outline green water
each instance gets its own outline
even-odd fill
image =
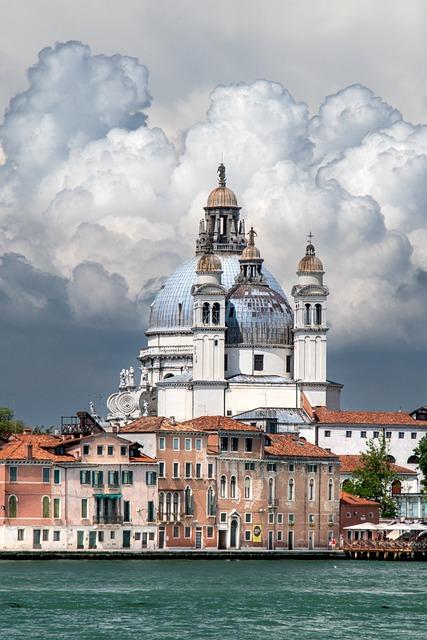
[[[425,640],[427,636],[427,563],[280,560],[270,561],[193,561],[187,560],[166,561],[74,561],[0,561],[0,637],[11,639],[137,639],[141,638],[170,639],[210,638],[217,639],[328,639]]]

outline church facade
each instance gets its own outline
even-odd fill
[[[221,163],[218,170],[219,184],[209,195],[199,227],[195,255],[176,269],[163,285],[151,305],[149,326],[146,332],[147,346],[140,351],[141,379],[136,383],[133,368],[120,372],[120,389],[108,398],[108,422],[124,424],[144,415],[172,416],[180,422],[206,415],[234,416],[262,407],[277,409],[300,408],[302,393],[312,405],[339,409],[341,385],[327,380],[327,300],[329,291],[323,280],[324,270],[310,237],[303,257],[298,264],[296,282],[291,291],[292,305],[276,279],[264,265],[264,261],[255,243],[256,233],[252,227],[247,234],[236,196],[226,185],[225,168]]]

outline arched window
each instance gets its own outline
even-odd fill
[[[179,496],[177,492],[174,492],[173,497],[173,515],[174,519],[177,519],[179,514]]]
[[[252,495],[252,485],[251,478],[247,476],[244,481],[244,495],[245,499],[251,499]]]
[[[390,463],[394,463],[396,462],[395,458],[391,455],[387,455],[386,458]]]
[[[311,305],[307,303],[306,305],[305,303],[304,318],[304,324],[308,325],[311,324]]]
[[[210,322],[210,307],[209,303],[205,302],[203,305],[202,310],[202,318],[203,324],[209,324]]]
[[[8,504],[8,517],[12,518],[16,518],[17,516],[17,498],[14,494],[9,497]]]
[[[293,501],[295,498],[294,484],[294,480],[291,478],[288,483],[288,499],[289,501]]]
[[[236,490],[236,485],[237,485],[235,476],[232,476],[230,482],[230,497],[232,498],[236,498],[237,493]]]
[[[348,478],[344,480],[341,485],[342,490],[347,491],[351,489],[352,485],[352,483],[350,479]]]
[[[334,490],[333,481],[331,478],[328,483],[328,500],[332,501],[334,498]]]
[[[419,463],[419,459],[418,456],[414,455],[412,455],[408,458],[407,463],[410,464],[417,464]]]
[[[268,490],[268,503],[269,505],[273,505],[275,491],[274,490],[274,482],[273,478],[271,478],[269,479]]]
[[[400,480],[394,480],[392,484],[391,491],[392,495],[397,495],[401,494],[402,488],[402,486]]]
[[[163,519],[164,513],[164,493],[162,492],[160,493],[159,494],[159,519]]]
[[[215,497],[215,493],[212,487],[213,486],[210,486],[207,492],[207,515],[210,516],[214,516],[216,513]]]
[[[169,520],[171,519],[171,493],[169,492],[167,493],[166,494],[166,519]]]
[[[308,499],[311,501],[315,500],[314,499],[314,490],[315,486],[314,479],[310,479],[309,482],[309,489],[308,493],[309,493]]]
[[[227,496],[227,480],[225,475],[223,475],[221,476],[220,485],[220,494],[221,498],[226,498]]]
[[[184,493],[185,501],[185,515],[193,515],[193,495],[191,489],[187,486]]]
[[[322,308],[320,304],[316,304],[315,307],[315,324],[317,325],[321,325],[322,323]]]
[[[45,518],[50,518],[50,499],[47,495],[42,498],[42,517]]]
[[[168,373],[164,375],[163,379],[168,379],[175,376],[174,375],[173,373]]]
[[[219,324],[220,322],[220,304],[218,303],[214,303],[212,309],[212,323],[215,324]]]

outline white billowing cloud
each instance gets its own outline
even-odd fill
[[[319,110],[319,114],[313,117],[310,123],[309,130],[310,135],[315,145],[315,155],[318,160],[325,156],[330,156],[338,155],[348,148],[358,146],[365,136],[370,132],[388,127],[402,118],[400,112],[387,104],[369,89],[360,85],[352,85],[336,94],[327,97]]]
[[[57,298],[61,290],[61,305],[67,305],[76,322],[118,327],[123,323],[141,325],[146,319],[148,305],[163,280],[180,261],[190,256],[207,195],[216,182],[215,169],[224,156],[230,187],[236,191],[245,218],[255,226],[265,261],[290,293],[297,263],[305,251],[305,235],[312,230],[317,250],[326,267],[326,281],[331,290],[329,316],[334,328],[334,340],[352,343],[397,339],[404,342],[426,314],[423,271],[427,269],[426,179],[426,130],[403,121],[400,113],[364,86],[354,85],[326,98],[317,115],[310,119],[306,103],[296,102],[280,84],[263,80],[217,87],[211,94],[205,121],[190,126],[177,148],[161,129],[147,127],[144,110],[150,103],[146,68],[135,59],[118,56],[93,56],[88,47],[74,41],[44,50],[29,74],[30,88],[12,100],[0,132],[6,160],[0,171],[0,252],[25,255],[25,264],[53,279]],[[28,151],[37,158],[31,168]]]
[[[92,56],[89,47],[79,42],[70,42],[43,49],[40,53],[37,64],[28,70],[29,88],[12,99],[0,130],[1,145],[5,154],[15,171],[24,175],[30,184],[67,156],[72,148],[81,148],[89,141],[102,138],[114,127],[123,127],[128,130],[137,128],[145,122],[144,109],[150,105],[147,69],[135,59],[119,55],[109,56]]]

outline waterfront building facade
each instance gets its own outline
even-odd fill
[[[120,433],[101,431],[81,436],[39,436],[26,433],[13,436],[0,447],[0,496],[3,506],[0,525],[0,548],[10,550],[73,551],[87,550],[94,551],[169,549],[325,549],[339,531],[339,460],[336,456],[293,434],[266,434],[262,429],[222,416],[204,416],[180,423],[159,417],[143,417],[124,427]]]

